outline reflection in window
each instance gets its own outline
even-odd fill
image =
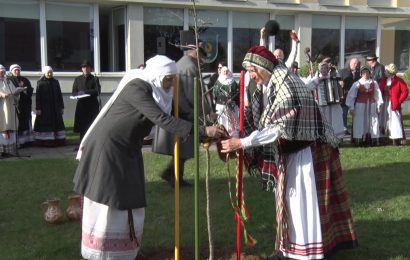
[[[56,71],[76,71],[80,70],[79,65],[83,60],[88,59],[92,64],[93,60],[93,28],[92,19],[93,21],[90,5],[48,3],[46,6],[46,11],[47,47],[48,64]]]
[[[348,17],[347,15],[345,25],[345,60],[349,59],[349,57],[354,56],[364,57],[376,52],[376,41],[377,33],[376,35],[377,23],[377,17]]]
[[[339,61],[340,45],[340,36],[341,16],[318,16],[312,16],[312,42],[311,46],[312,54],[312,61],[320,62],[322,59],[322,57],[328,57],[332,58],[332,64],[338,65]]]
[[[203,66],[203,72],[215,72],[218,61],[222,60],[227,61],[227,12],[215,11],[197,11],[197,25],[200,33],[199,38],[203,41],[205,46],[205,50],[207,54],[204,60],[206,60]],[[194,24],[193,20],[193,16],[190,12],[190,28],[191,30]]]
[[[165,55],[171,59],[178,61],[184,53],[174,45],[180,42],[180,31],[183,30],[183,9],[155,8],[144,8],[144,59],[147,60],[158,54]]]
[[[259,45],[260,30],[268,20],[269,17],[268,14],[252,13],[244,13],[235,12],[233,15],[233,72],[237,73],[243,70],[242,63],[244,57],[246,53],[249,48],[255,45]]]
[[[410,23],[409,18],[382,18],[382,24],[383,28],[381,34],[381,52],[380,56],[382,61],[386,61],[386,63],[390,63],[393,61],[400,71],[404,71],[408,68],[410,61],[409,53],[410,49]],[[395,48],[391,48],[392,45]]]
[[[101,71],[106,72],[112,72],[125,71],[125,7],[117,7],[111,6],[101,5],[99,9],[99,17],[100,39],[100,65]]]
[[[22,3],[16,1],[12,3],[1,3],[0,22],[0,61],[4,66],[8,66],[14,63],[16,63],[20,65],[24,71],[36,71],[41,70],[40,40],[39,7],[37,3],[26,2]]]

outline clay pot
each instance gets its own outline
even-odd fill
[[[69,202],[68,207],[66,211],[67,218],[70,220],[80,220],[81,218],[81,212],[82,214],[80,200],[80,195],[73,195],[68,197]]]
[[[54,199],[50,199],[45,202],[42,203],[43,209],[43,216],[45,221],[49,224],[56,224],[61,223],[64,217],[63,213],[59,206],[60,199],[55,198]]]

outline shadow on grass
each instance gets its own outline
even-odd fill
[[[354,198],[353,203],[366,204],[390,200],[402,196],[410,196],[410,188],[409,190],[410,177],[408,170],[410,167],[410,163],[387,163],[379,166],[362,168],[356,168],[343,171],[345,182],[349,195]]]

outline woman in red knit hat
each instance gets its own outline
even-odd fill
[[[277,228],[275,250],[278,257],[298,259],[322,259],[339,248],[355,248],[357,244],[350,208],[343,180],[338,148],[339,140],[335,135],[330,125],[325,121],[310,92],[302,81],[282,64],[278,62],[269,50],[261,45],[248,50],[243,62],[243,67],[249,72],[252,79],[257,83],[257,87],[249,95],[251,99],[246,114],[246,137],[222,141],[222,152],[229,152],[244,148],[246,153],[253,153],[252,158],[259,158],[248,163],[248,170],[261,173],[264,190],[274,191],[276,202],[276,216]]]

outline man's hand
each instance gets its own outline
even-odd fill
[[[266,31],[265,27],[262,27],[260,30],[260,38],[263,39],[264,39],[266,35]]]
[[[7,93],[6,93],[0,92],[0,97],[2,98],[6,98],[10,95]]]
[[[213,138],[218,138],[225,137],[226,132],[224,130],[223,126],[219,125],[214,125],[216,126],[207,126],[205,130],[206,132],[206,136]]]
[[[235,151],[242,148],[242,144],[239,138],[233,138],[229,139],[221,141],[222,147],[221,153],[227,153]]]
[[[295,31],[293,29],[290,33],[290,38],[297,43],[301,42],[300,41],[298,38],[298,37]]]

